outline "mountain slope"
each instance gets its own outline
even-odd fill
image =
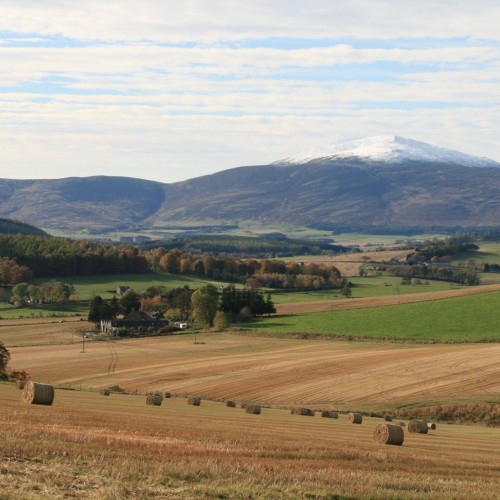
[[[12,218],[47,228],[106,230],[130,227],[157,211],[164,201],[164,184],[130,178],[97,176],[84,178],[71,178],[51,180],[29,180],[21,181],[0,180],[0,216]]]
[[[120,177],[96,177],[49,180],[0,180],[0,217],[9,217],[47,228],[76,230],[87,229],[95,231],[144,227],[151,228],[179,224],[237,224],[248,220],[262,224],[318,227],[341,226],[454,227],[500,227],[500,164],[488,159],[480,158],[395,136],[381,136],[330,147],[324,151],[284,160],[268,165],[239,167],[182,182],[170,184]]]
[[[169,186],[167,190],[167,203],[149,220],[154,224],[170,221],[184,222],[198,220],[221,223],[236,223],[243,220],[257,220],[263,223],[284,223],[311,226],[333,224],[391,226],[443,226],[447,227],[496,226],[500,224],[500,168],[472,168],[465,166],[419,162],[391,164],[350,159],[312,161],[306,164],[282,166],[283,164],[239,168]]]

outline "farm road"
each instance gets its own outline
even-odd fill
[[[491,292],[500,290],[500,284],[494,284],[492,285],[485,285],[468,288],[444,291],[417,293],[413,294],[397,295],[361,298],[354,298],[324,301],[317,301],[283,304],[275,304],[277,315],[286,315],[330,311],[345,310],[387,306],[393,305],[437,300],[450,298]]]

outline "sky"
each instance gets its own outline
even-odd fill
[[[379,135],[398,135],[500,161],[500,1],[494,0],[281,0],[83,0],[0,0],[0,178],[21,179],[102,175],[135,177],[170,183],[240,166],[265,164],[348,140]]]

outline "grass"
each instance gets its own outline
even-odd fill
[[[416,286],[400,285],[401,278],[390,276],[369,276],[367,277],[353,277],[348,279],[353,283],[352,292],[352,297],[357,298],[372,297],[390,295],[402,295],[435,291],[452,290],[458,287],[447,282],[437,281],[429,281],[429,285],[420,285]],[[346,298],[341,295],[339,289],[333,290],[325,290],[302,292],[281,292],[271,291],[273,301],[277,304],[326,300],[342,299]]]
[[[116,288],[121,285],[125,285],[140,293],[145,292],[148,287],[161,285],[170,289],[173,288],[188,286],[194,289],[203,286],[208,283],[214,283],[213,281],[190,276],[174,275],[166,273],[148,273],[144,274],[102,275],[62,277],[54,278],[58,281],[63,281],[72,284],[76,289],[75,299],[89,299],[96,295],[100,295],[104,298],[112,298],[116,293]]]
[[[245,324],[245,328],[278,333],[307,333],[390,339],[438,341],[438,342],[457,341],[477,342],[485,340],[500,341],[500,333],[498,329],[497,312],[500,301],[500,291],[484,294],[425,302],[393,306],[330,312],[323,312],[257,319]]]

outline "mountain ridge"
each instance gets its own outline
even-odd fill
[[[262,226],[318,227],[327,225],[386,227],[500,227],[500,165],[492,160],[480,165],[456,163],[464,154],[452,151],[452,160],[446,159],[451,154],[447,150],[391,135],[398,140],[371,140],[383,154],[379,158],[355,156],[346,146],[342,152],[350,151],[346,157],[320,157],[300,163],[279,163],[237,167],[212,174],[170,184],[127,177],[94,176],[47,180],[14,180],[0,179],[0,216],[23,221],[43,228],[75,231],[86,229],[95,233],[114,230],[156,229],[166,225],[231,225],[254,222]],[[430,155],[408,159],[408,149],[414,154],[422,145],[427,152],[447,152],[437,160],[428,160]],[[400,159],[389,161],[386,157],[396,148]]]

